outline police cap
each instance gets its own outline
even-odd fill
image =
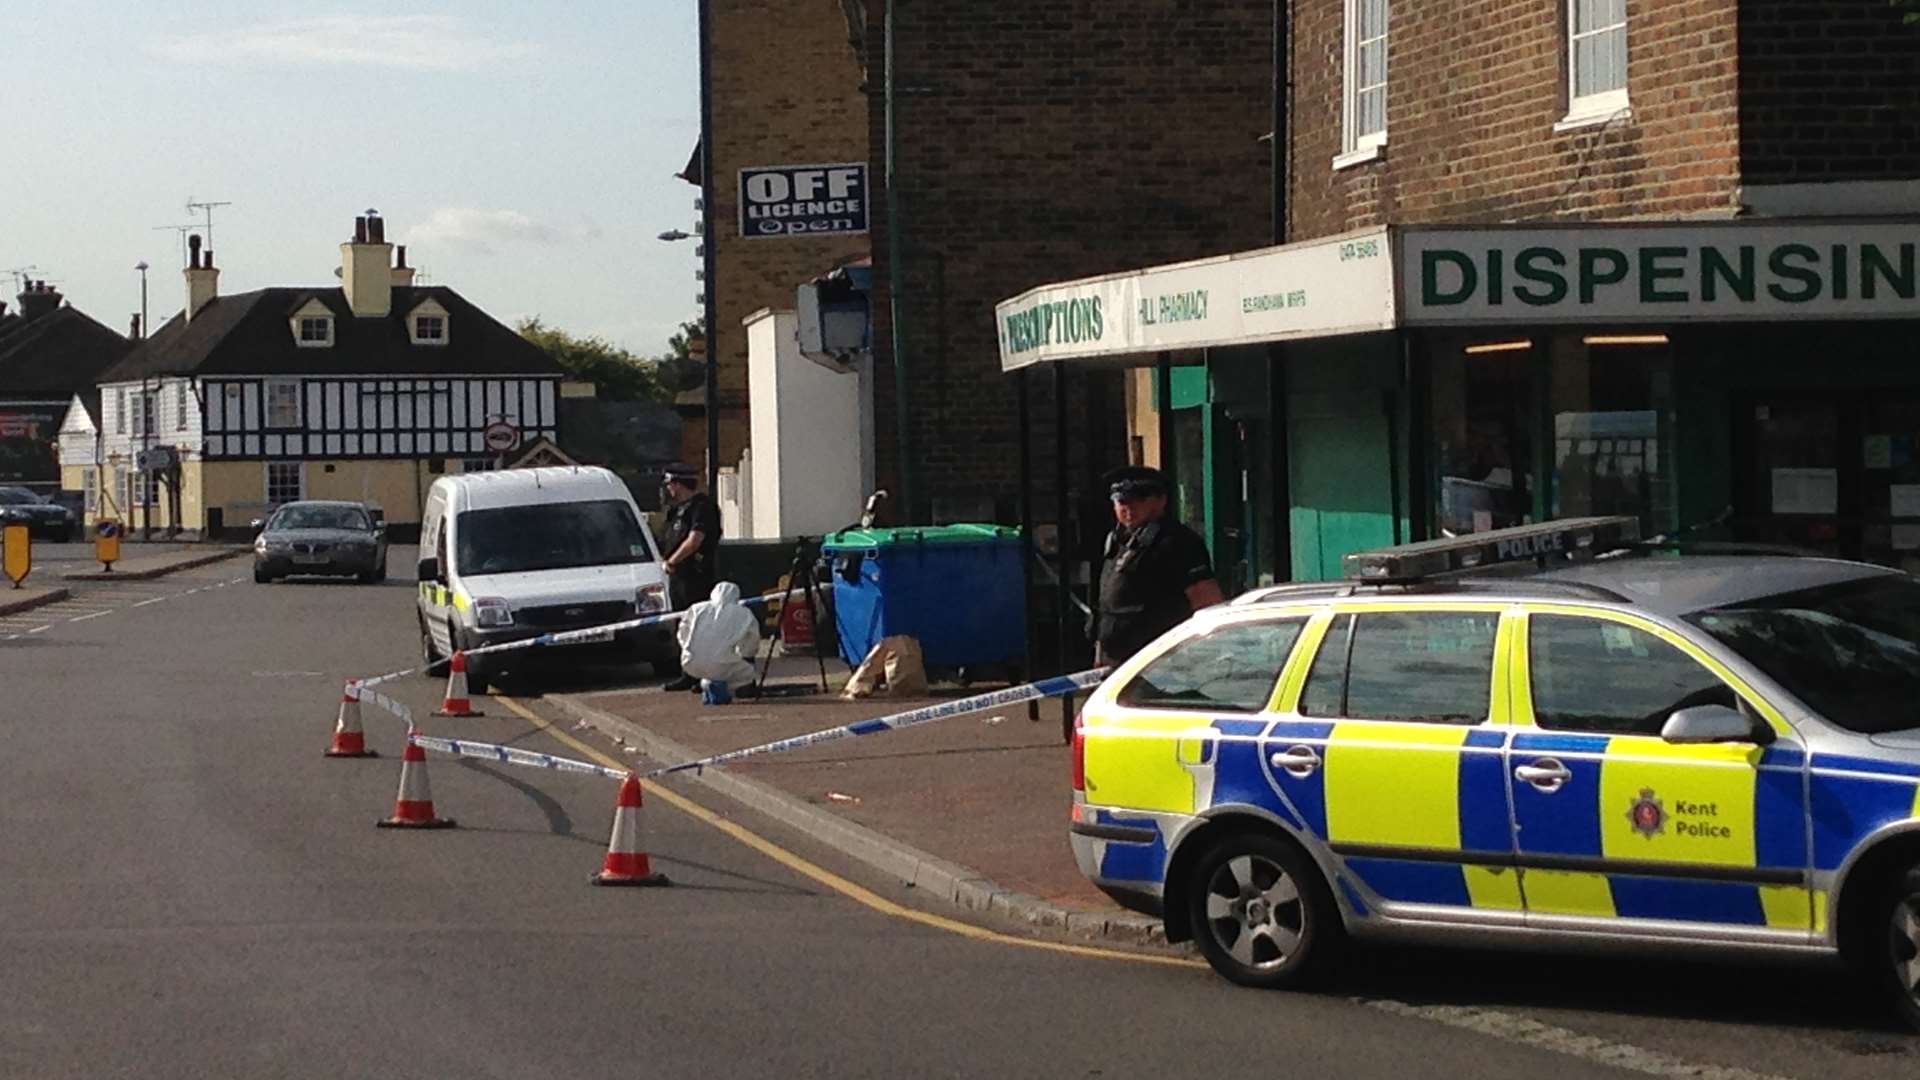
[[[693,467],[685,464],[675,463],[667,467],[664,471],[664,480],[669,483],[676,483],[690,487],[697,486],[700,478],[700,472]]]
[[[1114,501],[1157,495],[1166,495],[1169,491],[1169,484],[1166,476],[1160,470],[1143,466],[1126,466],[1109,471],[1102,479],[1110,486],[1110,496]]]

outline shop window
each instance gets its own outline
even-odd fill
[[[1533,520],[1536,480],[1534,377],[1545,356],[1532,338],[1467,340],[1436,347],[1433,353],[1432,418],[1438,480],[1437,523],[1443,534],[1460,535],[1529,523]]]
[[[1151,662],[1118,693],[1118,704],[1133,707],[1250,713],[1264,710],[1271,699],[1281,671],[1302,629],[1303,619],[1290,619],[1228,626],[1184,641]]]
[[[1663,335],[1619,335],[1562,339],[1556,343],[1550,379],[1553,425],[1553,517],[1564,518],[1604,515],[1636,516],[1647,534],[1667,531],[1676,525],[1672,424],[1674,412],[1671,352]]]

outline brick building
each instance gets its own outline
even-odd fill
[[[1902,565],[1920,564],[1920,380],[1910,364],[1920,289],[1920,32],[1882,0],[1686,0],[1296,0],[1290,30],[1290,121],[1283,133],[1288,247],[1203,264],[1059,283],[1002,302],[1002,367],[1134,364],[1131,428],[1190,490],[1230,585],[1336,574],[1342,553],[1399,540],[1586,513],[1634,513],[1650,532],[1718,522],[1709,535],[1798,545]],[[1007,333],[1005,316],[1099,300],[1110,313],[1098,335],[1035,341]]]
[[[874,332],[879,475],[895,493],[910,479],[914,520],[1013,520],[1020,474],[1018,386],[998,375],[993,305],[1002,298],[1045,281],[1260,244],[1271,235],[1269,151],[1260,138],[1270,130],[1272,13],[1261,6],[1210,0],[1071,0],[1043,5],[992,3],[985,0],[871,0],[847,4],[865,17],[863,52],[871,101],[869,139],[876,183]],[[1127,460],[1122,380],[1117,372],[1067,375],[1071,490],[1085,494],[1097,473]],[[895,206],[900,230],[901,330],[910,478],[902,467],[891,297],[887,165],[886,22],[892,8]],[[1033,476],[1054,476],[1054,380],[1035,379],[1032,386]],[[1041,506],[1040,520],[1055,521],[1055,510]]]
[[[847,16],[839,0],[707,0],[710,41],[703,65],[711,82],[711,176],[701,179],[709,226],[699,241],[711,249],[710,298],[715,322],[706,342],[717,362],[721,406],[720,465],[737,466],[748,441],[746,316],[765,308],[793,308],[797,286],[868,253],[867,236],[747,238],[740,233],[737,177],[741,168],[863,161],[867,155],[867,104]],[[707,441],[702,390],[682,395],[683,412],[696,419],[685,428],[685,458],[695,462],[705,460]]]

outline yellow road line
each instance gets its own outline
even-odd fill
[[[997,932],[897,904],[790,851],[674,791],[652,782],[643,782],[647,795],[658,799],[785,866],[877,912],[972,939],[1072,955],[1187,968],[1205,967],[1198,959],[1162,956],[1025,938]],[[513,698],[493,694],[494,699],[562,743],[610,767],[626,769],[631,766],[567,734]]]

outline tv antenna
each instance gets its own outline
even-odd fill
[[[213,249],[213,208],[232,205],[231,201],[195,201],[190,195],[185,207],[188,213],[205,212],[206,245],[208,249]]]
[[[178,232],[182,253],[182,264],[183,268],[187,266],[188,256],[187,236],[191,233],[202,226],[198,224],[187,224],[185,225],[165,225],[153,227],[153,231],[159,231],[172,230]]]
[[[3,272],[11,275],[14,279],[16,292],[24,292],[29,273],[39,269],[36,265],[30,264],[23,266],[9,269]]]

